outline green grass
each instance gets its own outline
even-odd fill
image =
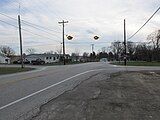
[[[13,67],[0,67],[0,75],[6,74],[10,74],[15,73],[29,71],[35,69],[33,68],[27,68]]]
[[[130,66],[160,66],[160,62],[153,62],[139,61],[127,61],[127,65]],[[110,64],[119,65],[124,65],[124,62],[113,62]]]

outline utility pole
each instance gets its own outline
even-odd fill
[[[20,44],[20,48],[21,62],[21,68],[24,68],[23,57],[23,52],[22,43],[22,39],[21,28],[21,24],[20,15],[18,15],[18,19],[19,31]]]
[[[94,61],[93,52],[94,54],[94,44],[91,44],[91,51],[92,53],[91,60]]]
[[[62,24],[63,28],[62,34],[63,42],[62,41],[63,47],[63,58],[64,66],[66,64],[65,61],[65,43],[64,38],[65,40],[64,35],[64,24],[69,22],[67,21],[62,20],[64,21],[60,22],[57,23]]]
[[[91,44],[92,53],[93,55],[94,49],[94,44]]]
[[[126,67],[127,63],[127,49],[126,46],[127,48],[126,41],[126,22],[124,18],[124,64]]]

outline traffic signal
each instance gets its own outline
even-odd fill
[[[73,37],[69,35],[69,37],[67,34],[67,39],[70,40],[74,39],[73,38]]]
[[[98,36],[94,36],[94,39],[97,40],[100,38]]]

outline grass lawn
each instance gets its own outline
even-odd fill
[[[33,68],[23,68],[23,69],[19,67],[0,67],[0,75],[6,74],[10,74],[15,73],[29,71],[35,69]]]
[[[160,62],[153,62],[139,61],[127,61],[127,65],[130,66],[160,66]],[[117,60],[117,62],[113,62],[110,64],[119,65],[124,65],[124,62],[120,62],[120,64]]]

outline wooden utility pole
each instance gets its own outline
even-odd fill
[[[126,46],[127,48],[126,41],[126,22],[124,18],[124,64],[126,67],[127,63],[127,49]]]
[[[21,68],[24,68],[23,58],[23,54],[22,41],[22,37],[21,28],[21,24],[20,15],[18,15],[18,19],[19,31],[20,44],[20,48],[21,62]]]
[[[63,42],[62,41],[63,47],[63,58],[64,66],[66,64],[65,59],[65,43],[64,39],[65,41],[64,34],[64,24],[69,22],[67,21],[62,20],[64,21],[60,22],[57,23],[62,24],[63,28],[62,34]]]

